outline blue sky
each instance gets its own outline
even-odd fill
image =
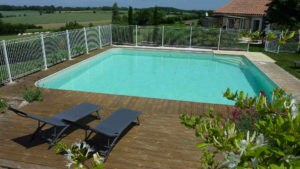
[[[231,0],[0,0],[0,4],[3,5],[44,5],[67,6],[102,6],[110,6],[115,2],[117,2],[119,6],[123,6],[127,7],[130,5],[134,7],[140,8],[158,6],[164,6],[173,7],[181,9],[206,9],[204,10],[211,9],[216,9],[222,6],[230,1]]]

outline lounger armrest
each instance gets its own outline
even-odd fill
[[[18,115],[24,117],[28,117],[28,114],[22,111],[12,108],[13,107],[8,107],[8,110],[12,111]]]
[[[18,115],[24,117],[30,118],[38,121],[50,124],[56,126],[65,126],[67,125],[60,120],[61,119],[51,118],[45,118],[32,115],[16,109],[11,107],[9,107],[8,110],[12,111]]]
[[[90,127],[88,125],[80,124],[76,122],[71,121],[64,119],[62,121],[68,124],[85,130],[90,130]]]

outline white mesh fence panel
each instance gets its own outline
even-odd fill
[[[136,26],[131,25],[129,26],[116,25],[112,25],[112,43],[115,45],[135,45],[136,41],[135,39],[136,33]]]
[[[11,40],[6,41],[6,46],[8,58],[12,79],[15,79],[26,75],[42,69],[43,65],[44,65],[42,53],[41,39],[39,35],[34,37],[26,38]]]
[[[220,49],[225,50],[240,50],[244,51],[248,49],[248,42],[242,39],[241,32],[236,30],[225,30],[227,31],[222,31],[221,35],[220,44]]]
[[[189,27],[175,27],[165,26],[164,29],[164,46],[169,47],[189,47],[190,45],[190,38],[191,28]]]
[[[68,52],[67,43],[66,32],[64,31],[62,32],[60,32],[48,34],[44,36],[45,52],[46,50],[47,65],[50,66],[64,61],[68,59]]]
[[[89,51],[90,51],[100,48],[99,34],[98,27],[90,27],[86,29],[87,37],[88,47]]]
[[[138,26],[137,37],[137,44],[143,46],[161,46],[162,34],[162,27],[160,26]]]
[[[72,57],[76,57],[77,56],[85,53],[86,51],[85,38],[83,29],[79,29],[75,30],[70,30],[69,33],[70,44],[71,54]]]
[[[219,41],[220,29],[210,29],[198,27],[193,27],[192,36],[192,47],[197,48],[213,49],[217,49]]]
[[[290,39],[288,39],[285,45],[280,45],[280,52],[297,52],[299,49],[299,34],[295,32],[295,35]],[[289,32],[289,33],[286,34],[288,35],[293,32]]]
[[[7,82],[9,77],[8,76],[7,67],[5,61],[4,55],[2,42],[1,41],[0,48],[0,84],[4,84],[2,83]]]
[[[105,25],[107,26],[101,26],[101,34],[102,46],[109,46],[111,42],[111,34],[110,25]]]
[[[278,40],[280,39],[281,33],[282,32],[276,31],[272,32],[276,35],[276,38],[273,39],[268,41],[268,40],[266,41],[265,46],[265,51],[275,53],[277,53],[279,49]]]

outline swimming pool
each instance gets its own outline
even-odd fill
[[[36,82],[37,87],[67,90],[81,91],[121,95],[135,96],[176,100],[210,103],[225,104],[231,105],[234,104],[223,97],[223,94],[229,86],[231,91],[240,90],[247,92],[252,96],[259,93],[262,90],[269,94],[277,85],[272,81],[252,63],[248,59],[243,56],[238,56],[222,55],[204,52],[176,51],[142,49],[120,48],[113,48],[63,70]]]

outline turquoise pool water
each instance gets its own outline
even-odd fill
[[[133,96],[167,99],[209,103],[226,104],[230,105],[234,103],[223,98],[223,94],[229,86],[232,91],[239,90],[243,90],[253,96],[262,90],[269,94],[277,85],[272,81],[246,58],[242,56],[218,55],[211,53],[207,53],[180,51],[168,51],[145,49],[130,49],[117,48],[109,50],[54,74],[37,82],[36,85],[40,87],[56,89],[80,91]]]

